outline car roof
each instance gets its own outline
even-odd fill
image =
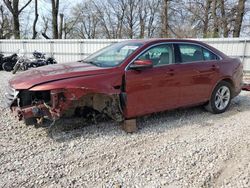
[[[224,53],[213,47],[201,41],[200,42],[198,38],[197,40],[191,39],[184,39],[168,38],[153,38],[151,39],[135,39],[127,40],[127,42],[135,42],[142,43],[144,45],[149,45],[164,42],[180,42],[191,43],[198,44],[211,50],[216,54],[223,58],[228,58],[228,56],[224,54]]]
[[[198,40],[190,39],[184,39],[168,38],[153,38],[149,39],[132,39],[128,41],[135,42],[139,42],[144,44],[151,43],[167,42],[184,42],[197,43],[204,44],[204,43]]]

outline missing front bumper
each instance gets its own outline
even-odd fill
[[[11,109],[14,113],[18,120],[22,120],[32,118],[37,118],[48,117],[48,118],[53,120],[59,118],[56,113],[52,112],[45,104],[39,104],[37,105],[25,107],[11,107]]]

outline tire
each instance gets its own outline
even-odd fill
[[[3,64],[4,63],[0,62],[0,70],[3,70],[2,66]]]
[[[27,118],[29,119],[24,119],[24,121],[25,125],[29,126],[30,125],[36,125],[37,123],[37,122],[36,118]]]
[[[225,112],[228,108],[230,105],[232,97],[232,86],[230,83],[223,81],[221,81],[214,89],[212,93],[211,97],[207,105],[204,106],[206,110],[210,112],[215,114],[219,114]]]
[[[3,70],[4,70],[8,72],[12,71],[13,69],[12,65],[10,63],[6,62],[5,64],[4,62],[2,66]]]

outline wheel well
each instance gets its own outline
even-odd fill
[[[118,94],[110,95],[95,93],[97,94],[90,94],[86,95],[78,100],[74,101],[73,107],[74,108],[70,110],[78,110],[79,108],[83,108],[92,109],[101,113],[103,113],[107,115],[113,119],[117,121],[122,121],[123,119],[123,115],[120,104],[120,99]]]
[[[234,84],[232,80],[228,78],[222,80],[220,81],[224,81],[227,82],[231,84],[232,88],[234,88]]]
[[[234,85],[233,81],[229,78],[224,78],[226,79],[223,79],[216,83],[218,84],[214,85],[212,90],[211,91],[209,98],[210,99],[213,92],[215,88],[219,83],[223,81],[229,83],[232,87],[231,88],[234,96],[235,91],[234,86]]]
[[[235,95],[235,86],[233,82],[230,78],[227,78],[220,81],[224,81],[230,84],[231,86],[231,88],[233,96]]]

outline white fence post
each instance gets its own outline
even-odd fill
[[[243,52],[242,63],[245,71],[246,64],[245,66],[245,63],[246,49],[247,45],[247,39],[245,39],[244,42],[244,47]]]
[[[50,56],[54,57],[54,41],[52,40],[49,41],[50,45]]]

